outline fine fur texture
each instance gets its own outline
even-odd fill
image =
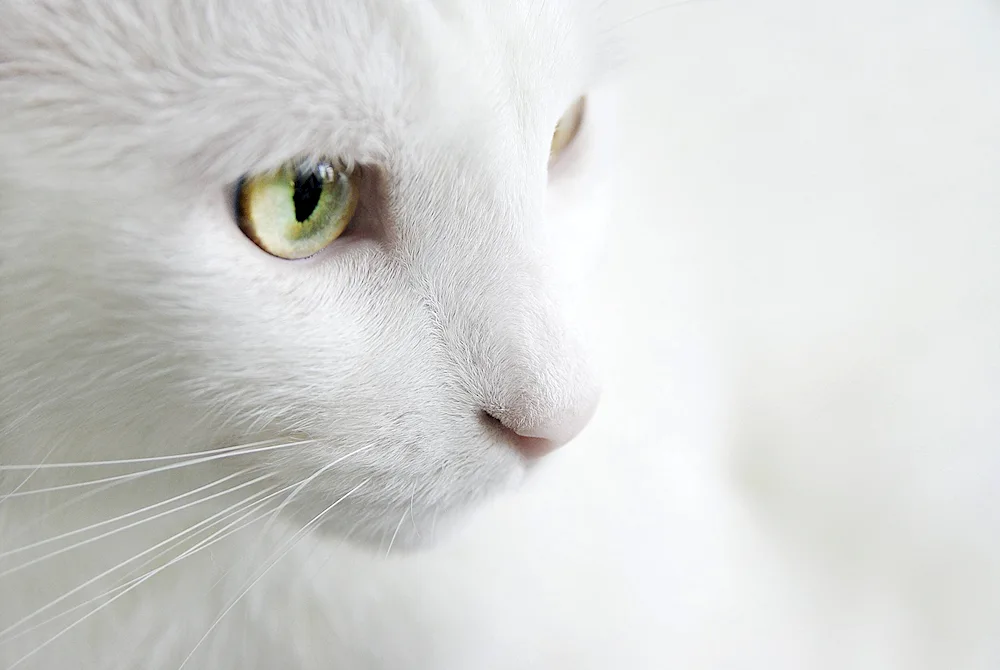
[[[1000,191],[1000,17],[994,0],[642,1],[628,10],[613,0],[0,0],[0,668],[407,670],[995,670],[1000,664],[1000,531],[997,436],[1000,432]],[[346,235],[313,259],[289,262],[267,256],[240,232],[233,217],[233,186],[240,177],[292,158],[332,157],[361,170],[361,208]],[[546,166],[551,127],[574,99],[587,95],[582,131],[556,163]],[[518,434],[564,439],[583,428],[601,377],[602,400],[584,433],[542,460],[527,456]],[[616,70],[618,43],[641,48],[633,74]]]
[[[163,542],[200,521],[233,522],[233,504],[270,501],[268,522],[251,527],[263,544],[232,540],[228,568],[247,551],[263,566],[291,533],[317,518],[320,537],[342,537],[378,552],[428,545],[476,504],[520,483],[532,464],[515,449],[517,434],[562,442],[576,433],[593,411],[598,387],[573,315],[606,209],[610,101],[602,80],[613,58],[608,9],[589,1],[493,3],[293,0],[289,2],[122,0],[5,2],[0,3],[0,259],[0,441],[3,565],[0,659],[36,667],[131,667],[168,668],[183,662],[215,669],[257,667],[325,667],[366,645],[297,644],[302,614],[275,605],[226,618],[221,632],[210,625],[248,571],[215,590],[207,551],[158,577],[169,596],[146,583],[96,610],[99,600],[47,625],[45,619],[125,584],[142,557],[154,572],[195,544]],[[326,155],[362,169],[361,206],[348,234],[310,260],[289,263],[268,256],[243,237],[233,220],[233,186],[241,175],[273,168],[285,160]],[[552,169],[548,167],[549,137],[562,112],[587,94],[586,127]],[[324,638],[344,631],[319,624],[325,617],[357,615],[315,587],[295,605]],[[160,470],[131,480],[123,475],[158,466]],[[53,469],[43,463],[106,463]],[[245,637],[234,651],[229,623]],[[185,466],[204,451],[217,456]]]

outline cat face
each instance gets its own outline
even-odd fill
[[[0,12],[5,38],[0,47],[0,327],[4,335],[0,351],[0,452],[8,462],[36,463],[54,449],[53,461],[160,456],[254,443],[263,449],[200,466],[222,474],[249,467],[273,484],[299,485],[287,512],[308,519],[349,493],[325,518],[324,528],[376,543],[395,530],[397,547],[431,538],[430,526],[519,481],[538,456],[576,435],[595,408],[598,390],[572,318],[607,206],[609,103],[600,83],[609,48],[606,9],[587,1],[489,3],[353,0],[322,3],[219,0],[207,2],[106,1],[6,3]],[[289,170],[306,174],[318,167],[349,176],[353,209],[342,233],[296,260],[285,260],[254,238],[240,207],[250,183]],[[554,129],[568,109],[557,143],[566,145],[549,161]]]

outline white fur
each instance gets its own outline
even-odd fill
[[[319,441],[230,463],[231,458],[110,489],[39,521],[39,516],[76,492],[0,502],[0,553],[175,496],[252,463],[291,483],[344,455],[271,526],[256,525],[154,576],[17,667],[175,669],[302,521],[369,476],[370,483],[332,512],[329,532],[308,535],[248,591],[192,655],[188,668],[409,668],[992,669],[999,664],[1000,572],[996,507],[997,287],[997,16],[983,0],[941,3],[894,0],[699,2],[654,14],[574,2],[70,2],[5,1],[0,15],[0,465],[169,455],[270,437],[309,436]],[[225,189],[239,174],[303,152],[334,152],[384,171],[369,178],[355,235],[310,262],[286,264],[264,256],[233,226]],[[0,627],[247,494],[245,489],[0,577]],[[606,340],[607,393],[589,432],[531,473],[472,416],[485,407],[526,428],[589,400],[590,374],[574,325],[596,314]],[[609,156],[613,101],[602,76],[624,16],[647,41],[621,122],[630,151],[618,162]],[[581,91],[591,96],[583,134],[547,177],[543,166],[548,133],[559,112]],[[88,610],[0,645],[0,668],[17,660]],[[35,472],[22,490],[129,472],[137,468]],[[584,289],[603,218],[613,263],[596,294]],[[619,170],[630,176],[609,218],[605,190]],[[105,593],[121,580],[104,579],[53,610]],[[73,540],[0,559],[0,572]],[[0,470],[0,496],[20,486],[26,472]]]
[[[279,471],[294,479],[342,453],[369,444],[374,448],[346,462],[315,488],[320,498],[345,492],[368,475],[375,480],[337,515],[344,530],[362,519],[356,534],[377,540],[401,510],[447,512],[519,478],[523,468],[512,449],[480,425],[483,410],[526,433],[588,404],[596,386],[556,301],[544,241],[547,228],[585,236],[593,224],[580,209],[547,210],[546,135],[569,102],[588,89],[597,73],[590,46],[600,31],[585,7],[552,5],[539,14],[515,6],[484,17],[419,2],[395,12],[365,3],[209,4],[103,2],[6,6],[3,24],[16,27],[4,45],[4,171],[10,185],[4,199],[4,363],[19,391],[2,405],[17,458],[35,462],[54,444],[71,440],[74,460],[177,453],[270,434],[301,434],[321,441],[302,450],[282,451]],[[255,250],[232,223],[230,189],[237,176],[304,153],[329,153],[368,166],[365,199],[353,234],[306,263],[279,262]],[[599,149],[592,145],[560,179],[598,181]],[[595,133],[603,124],[600,92],[590,110]],[[547,65],[523,73],[509,53]],[[547,39],[512,39],[537,32]]]
[[[13,546],[126,513],[252,465],[273,484],[293,484],[319,472],[284,511],[294,527],[352,491],[326,518],[324,530],[382,550],[429,543],[452,518],[523,479],[526,465],[508,440],[482,418],[487,412],[518,433],[560,435],[590,412],[598,387],[568,312],[605,208],[608,106],[601,76],[612,55],[606,15],[594,2],[502,3],[475,8],[455,2],[143,2],[4,2],[0,7],[0,117],[2,380],[3,465],[158,457],[267,440],[303,443],[122,484],[35,528],[31,520],[81,491],[11,498],[3,503],[5,546]],[[256,249],[233,224],[232,187],[238,177],[299,156],[326,154],[363,166],[362,203],[350,235],[305,262],[280,262]],[[214,573],[194,559],[169,578],[172,595],[151,596],[151,587],[121,600],[29,659],[38,666],[107,664],[118,625],[140,653],[147,667],[169,667],[189,651],[220,608],[202,582]],[[0,585],[5,627],[84,579],[240,498],[223,497],[206,504],[41,563]],[[563,111],[580,95],[589,94],[586,129],[550,176],[547,170],[549,136]],[[276,660],[300,652],[321,665],[353,650],[323,643],[294,652],[291,632],[250,604],[268,637],[259,652]],[[193,662],[203,667],[244,667],[222,631]],[[108,470],[35,472],[25,490],[97,478]],[[60,626],[4,644],[1,658],[14,660]],[[318,593],[306,597],[328,616],[353,615]],[[3,472],[6,493],[16,490],[27,471]],[[109,635],[83,653],[80,640]],[[157,615],[173,604],[182,617]],[[89,594],[115,584],[102,579]]]

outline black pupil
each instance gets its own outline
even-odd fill
[[[314,211],[320,199],[324,183],[316,171],[306,173],[301,173],[295,178],[293,198],[296,220],[300,222],[306,221]]]

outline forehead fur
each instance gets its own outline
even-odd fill
[[[350,161],[382,162],[395,152],[423,143],[440,146],[443,139],[429,133],[468,137],[476,125],[497,124],[502,135],[535,137],[534,124],[547,125],[599,72],[607,36],[596,0],[520,1],[475,3],[452,0],[332,0],[328,2],[245,0],[53,0],[6,3],[0,9],[0,23],[8,27],[0,52],[0,96],[19,102],[5,127],[30,141],[42,142],[74,158],[74,147],[85,142],[87,166],[117,165],[135,153],[188,167],[189,175],[230,180],[247,171],[267,167],[297,154],[334,153]]]

